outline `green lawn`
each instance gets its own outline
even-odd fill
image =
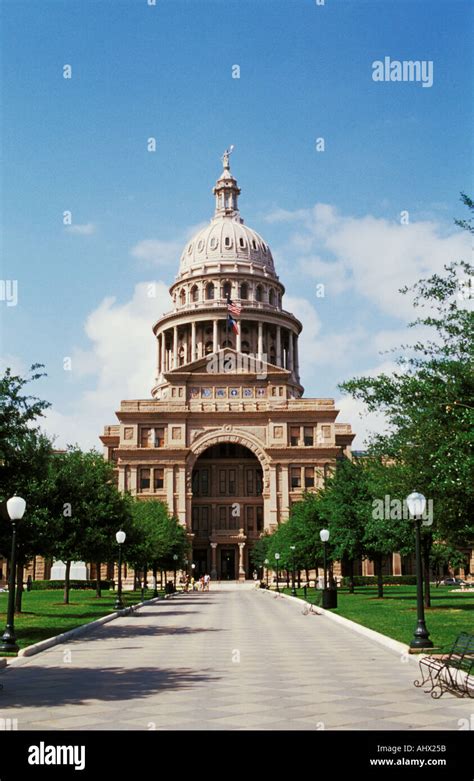
[[[377,599],[377,588],[367,587],[356,588],[355,594],[349,594],[346,588],[338,590],[338,608],[331,611],[395,639],[408,645],[412,637],[416,624],[416,586],[385,586],[383,599]],[[450,588],[441,586],[437,588],[433,586],[431,592],[432,608],[425,610],[425,618],[430,637],[436,646],[449,646],[461,631],[474,632],[474,593],[453,593]],[[321,594],[308,588],[308,601],[314,602],[320,598]],[[303,589],[298,589],[298,596],[303,597]],[[292,591],[284,588],[286,594]]]
[[[38,591],[24,592],[22,603],[22,613],[15,616],[15,631],[19,648],[25,647],[95,620],[114,611],[115,594],[104,589],[102,598],[96,598],[94,590],[70,590],[70,605],[64,605],[62,601],[63,595],[63,590]],[[3,631],[6,621],[6,616],[8,593],[0,593],[0,635]],[[124,607],[139,603],[141,599],[141,591],[123,591],[123,597]],[[150,599],[153,595],[153,590],[146,590],[144,599]],[[161,596],[165,592],[159,592]]]

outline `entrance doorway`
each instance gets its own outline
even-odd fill
[[[225,549],[221,551],[221,580],[235,580],[235,549]]]
[[[194,574],[195,578],[199,578],[203,575],[208,573],[207,553],[207,549],[194,549],[193,554],[193,563],[196,565],[194,569]]]

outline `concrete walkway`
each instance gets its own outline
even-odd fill
[[[224,584],[220,587],[214,585],[209,593],[192,593],[150,605],[135,613],[91,630],[70,643],[56,646],[34,657],[18,659],[9,669],[0,672],[0,718],[17,719],[17,729],[143,729],[264,729],[268,730],[367,729],[424,729],[457,730],[470,721],[474,702],[445,695],[438,702],[412,685],[418,668],[389,650],[323,616],[301,615],[301,605],[257,591],[253,586]]]

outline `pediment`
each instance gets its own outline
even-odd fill
[[[202,374],[215,376],[227,376],[231,374],[264,374],[268,376],[280,375],[282,379],[291,376],[288,370],[263,360],[259,360],[254,357],[238,352],[231,348],[227,348],[168,371],[163,375],[168,378],[186,377],[190,375]]]

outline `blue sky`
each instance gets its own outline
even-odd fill
[[[180,250],[192,228],[210,219],[213,209],[212,187],[220,171],[220,156],[229,143],[236,145],[231,167],[242,188],[241,209],[244,220],[263,235],[274,251],[278,272],[287,289],[287,307],[304,321],[303,378],[307,395],[340,397],[336,383],[355,374],[375,371],[388,360],[378,353],[400,343],[410,311],[395,291],[467,251],[467,239],[453,225],[453,216],[463,216],[458,194],[472,183],[472,3],[461,0],[329,0],[319,7],[314,0],[157,0],[153,7],[144,0],[100,0],[26,2],[5,0],[2,21],[2,279],[18,281],[18,306],[0,301],[4,360],[23,370],[34,361],[45,362],[48,374],[37,390],[55,405],[47,427],[61,438],[90,446],[102,424],[111,422],[120,397],[148,397],[155,353],[150,327],[168,306],[163,284],[156,301],[143,301],[143,284],[152,280],[170,285],[177,270]],[[386,58],[433,62],[434,84],[373,82],[372,63]],[[72,210],[74,231],[64,229],[63,211]],[[347,420],[358,412],[347,400],[341,408]],[[156,153],[147,152],[147,138],[156,137]],[[72,65],[72,79],[63,79],[63,65]],[[155,242],[155,252],[143,252],[143,241]],[[316,284],[325,284],[325,298],[316,298]],[[62,369],[65,356],[72,356],[72,372]],[[409,225],[400,225],[400,211],[409,213]],[[325,139],[325,152],[316,152],[315,141]],[[231,78],[234,64],[240,66],[240,79]]]

